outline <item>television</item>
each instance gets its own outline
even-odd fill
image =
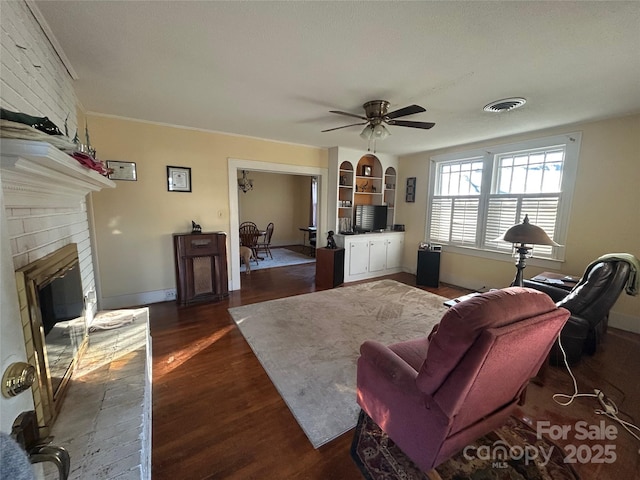
[[[360,232],[368,232],[385,230],[387,226],[387,205],[356,205],[355,210],[354,230]]]

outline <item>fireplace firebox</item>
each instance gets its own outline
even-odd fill
[[[87,345],[87,331],[84,307],[84,299],[77,247],[74,242],[16,271],[19,300],[27,354],[30,362],[36,366],[38,381],[32,388],[38,425],[44,435],[48,433],[60,409],[74,367]]]

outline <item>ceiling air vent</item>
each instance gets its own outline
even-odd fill
[[[518,108],[522,106],[526,103],[526,99],[519,97],[514,97],[516,98],[511,98],[495,101],[485,106],[483,110],[488,112],[499,113],[509,111]]]

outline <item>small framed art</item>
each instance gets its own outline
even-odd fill
[[[406,202],[412,203],[415,202],[416,177],[409,177],[407,178],[406,187]]]
[[[116,180],[137,181],[136,165],[134,162],[114,161],[106,161],[107,168],[112,171],[108,174],[108,178],[112,180]]]
[[[191,192],[191,168],[187,167],[167,166],[168,187],[168,191],[181,192]]]
[[[362,173],[362,176],[371,176],[372,174],[372,167],[369,165],[363,165],[361,169]]]

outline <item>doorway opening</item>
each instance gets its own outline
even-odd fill
[[[241,222],[246,221],[254,222],[262,233],[270,221],[275,225],[271,249],[272,254],[274,248],[299,246],[304,232],[300,228],[316,227],[317,231],[322,232],[326,230],[327,214],[327,184],[328,172],[326,168],[310,167],[236,159],[229,159],[229,202],[230,206],[229,259],[229,290],[240,290],[244,269],[240,262],[240,242],[239,227]],[[252,180],[253,188],[245,192],[238,187],[238,179],[242,179],[244,170],[248,179]],[[258,259],[258,264],[252,261],[252,270],[262,262]],[[315,261],[310,255],[306,261]],[[264,251],[259,254],[264,258]],[[267,268],[266,261],[263,267]]]

